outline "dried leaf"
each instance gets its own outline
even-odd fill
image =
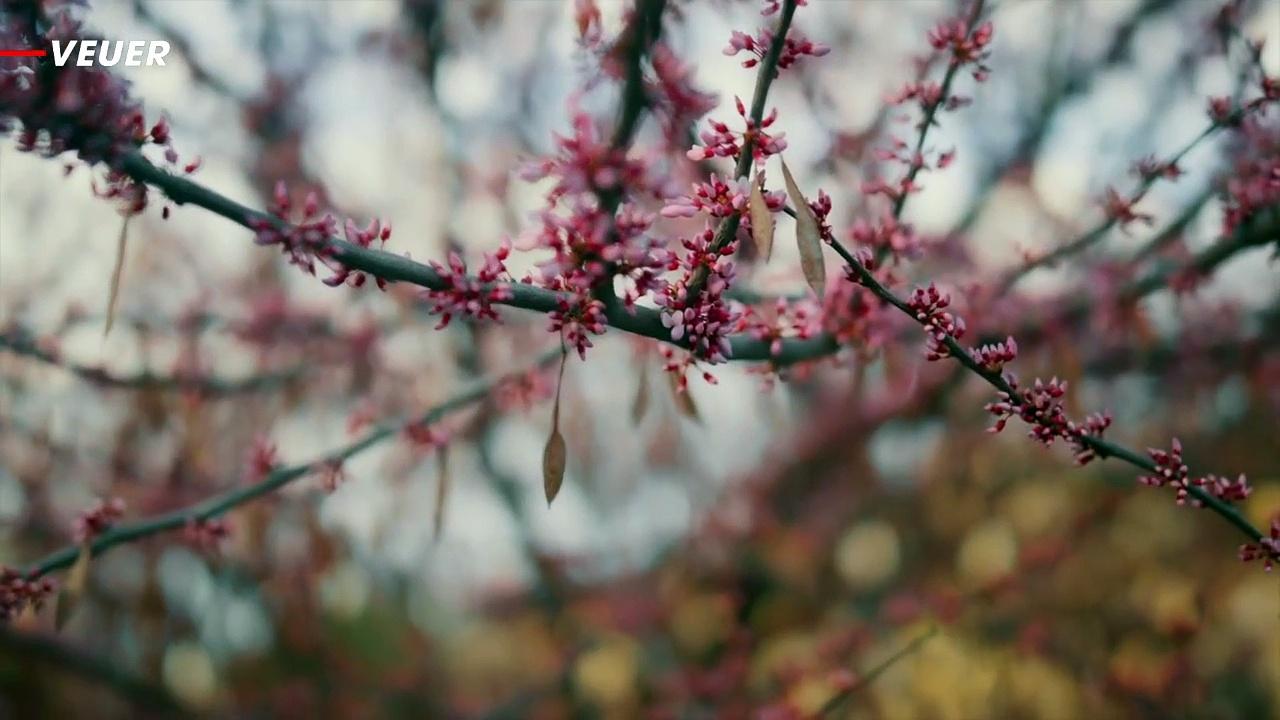
[[[825,274],[820,226],[817,219],[805,198],[796,184],[784,160],[782,168],[787,191],[796,212],[796,235],[803,273],[809,285],[820,298],[824,297],[825,285]]]
[[[774,235],[774,221],[773,214],[769,209],[765,200],[762,187],[763,175],[757,175],[756,181],[752,183],[749,201],[749,211],[752,227],[752,237],[759,255],[766,263],[770,257]]]
[[[700,423],[701,420],[699,412],[690,391],[686,387],[682,392],[679,386],[679,379],[671,373],[667,373],[674,402],[679,412],[686,417]]]
[[[444,511],[450,486],[450,480],[448,460],[448,446],[442,446],[438,452],[438,458],[439,468],[435,508],[433,520],[433,541],[438,542],[441,536],[443,527]]]
[[[548,505],[553,501],[562,487],[566,466],[567,450],[565,441],[558,428],[553,428],[552,432],[544,449],[543,464],[544,492]]]
[[[631,412],[632,421],[637,424],[643,419],[647,412],[649,404],[650,387],[648,363],[641,361],[639,369],[639,381],[635,398],[632,405]]]
[[[117,243],[117,252],[114,267],[110,281],[104,332],[104,338],[108,335],[113,326],[115,317],[117,301],[121,284],[127,246],[127,231],[130,217],[126,217],[122,224]]]
[[[564,372],[567,359],[567,348],[562,348],[561,360],[556,393],[553,406],[552,429],[544,448],[542,463],[545,496],[549,506],[559,492],[562,486],[566,467],[567,451],[565,441],[559,429],[560,403]]]
[[[82,546],[77,559],[69,571],[66,579],[59,589],[57,605],[55,616],[55,629],[61,630],[67,620],[71,617],[83,596],[87,583],[92,553],[90,545],[87,541]]]

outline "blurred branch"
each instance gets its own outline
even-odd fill
[[[1050,252],[1028,261],[1008,274],[999,284],[999,292],[1003,293],[1014,286],[1018,281],[1038,268],[1052,265],[1063,259],[1078,253],[1098,243],[1124,216],[1117,212],[1108,212],[1106,217],[1094,227]],[[1160,161],[1161,167],[1176,168],[1178,162],[1203,141],[1217,133],[1221,129],[1237,123],[1243,116],[1243,111],[1237,110],[1226,119],[1213,121],[1202,131],[1167,160]],[[1164,175],[1160,172],[1147,172],[1134,192],[1124,201],[1126,209],[1141,200],[1152,186]]]
[[[0,333],[0,350],[6,350],[16,355],[30,358],[61,368],[95,384],[115,388],[142,390],[174,390],[197,393],[206,397],[224,397],[276,388],[302,376],[307,371],[303,365],[284,371],[233,379],[200,376],[192,374],[165,376],[146,371],[132,375],[115,375],[102,368],[65,361],[58,353],[41,347],[39,341],[20,330],[12,330]]]
[[[1240,228],[1231,236],[1222,238],[1193,257],[1191,261],[1182,265],[1170,264],[1154,269],[1146,275],[1127,284],[1117,293],[1115,300],[1118,304],[1130,304],[1168,286],[1176,277],[1207,276],[1220,265],[1241,251],[1274,243],[1280,243],[1280,206],[1273,206],[1261,212],[1254,222]],[[1082,321],[1087,317],[1095,305],[1086,297],[1071,304],[1046,322],[1029,321],[1018,329],[1018,334],[1035,340],[1053,328]]]
[[[119,525],[97,536],[90,545],[91,553],[96,556],[115,545],[182,528],[189,523],[204,521],[218,517],[239,506],[271,493],[301,478],[328,467],[338,467],[346,460],[398,434],[410,425],[431,423],[483,399],[506,378],[519,373],[511,373],[482,381],[420,415],[401,422],[382,424],[354,442],[306,463],[278,468],[268,473],[262,481],[215,496],[190,506],[157,515],[134,523]],[[33,564],[27,571],[28,578],[36,578],[71,565],[81,551],[79,546],[73,545],[54,552]],[[542,356],[534,365],[542,365],[560,356],[558,349]]]
[[[137,677],[123,670],[117,661],[84,653],[55,639],[15,630],[0,623],[0,649],[24,666],[32,662],[45,664],[106,686],[135,705],[151,712],[159,712],[167,716],[178,711],[179,707],[173,697],[162,687]]]
[[[194,80],[223,96],[237,102],[246,101],[223,80],[213,73],[196,58],[188,38],[169,22],[157,16],[152,10],[151,3],[144,0],[133,0],[133,9],[137,18],[161,34],[183,58]]]
[[[1216,245],[1200,261],[1210,269],[1241,246],[1255,245],[1280,239],[1280,208],[1271,208],[1224,242]],[[1022,393],[1012,385],[1003,372],[986,369],[952,335],[939,333],[934,336],[949,352],[949,356],[999,391],[1010,405],[1021,410],[1027,402]],[[833,240],[830,244],[845,262],[859,282],[884,302],[895,307],[918,323],[924,322],[908,304],[881,284],[867,267],[838,242]],[[1095,435],[1083,434],[1079,436],[1079,444],[1096,454],[1100,459],[1117,458],[1147,473],[1158,474],[1162,471],[1152,459],[1128,448],[1102,439]],[[1187,486],[1188,493],[1210,510],[1238,529],[1252,541],[1259,541],[1264,536],[1236,508],[1195,485]],[[1147,286],[1145,279],[1135,286],[1140,291]],[[1160,275],[1158,282],[1163,283],[1164,277]]]
[[[1181,236],[1207,203],[1217,193],[1213,187],[1209,186],[1187,205],[1180,214],[1163,229],[1146,242],[1133,256],[1132,262],[1138,263],[1158,252]]]
[[[822,706],[818,712],[819,716],[825,716],[834,712],[840,708],[846,700],[867,687],[881,675],[900,661],[920,650],[926,642],[936,635],[939,628],[935,625],[926,632],[914,639],[864,674],[859,674],[857,681],[848,688],[838,693]]]
[[[965,233],[978,219],[991,196],[990,190],[1016,166],[1031,159],[1044,141],[1052,120],[1064,102],[1089,90],[1095,76],[1129,58],[1133,39],[1139,26],[1150,18],[1174,7],[1179,0],[1145,0],[1117,29],[1106,52],[1098,60],[1087,65],[1066,70],[1065,76],[1058,82],[1053,67],[1046,71],[1051,88],[1044,95],[1031,122],[1021,128],[1019,136],[1013,144],[1013,151],[984,173],[978,184],[980,188],[974,195],[976,199],[949,234],[953,235]],[[1055,42],[1064,34],[1055,33]],[[1060,8],[1073,7],[1061,3]]]

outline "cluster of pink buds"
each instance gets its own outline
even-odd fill
[[[693,217],[700,212],[705,213],[714,218],[721,218],[737,213],[747,218],[750,187],[748,178],[722,179],[713,172],[707,182],[694,182],[690,195],[674,198],[662,209],[661,214],[666,217]],[[786,197],[784,192],[765,192],[763,195],[767,206],[771,212],[779,212],[785,207]]]
[[[404,426],[403,433],[406,439],[417,449],[424,452],[442,448],[448,444],[450,437],[449,433],[426,422],[415,422]]]
[[[1154,222],[1154,218],[1151,214],[1137,212],[1132,207],[1141,200],[1143,193],[1140,191],[1132,197],[1127,198],[1122,196],[1112,187],[1107,187],[1104,205],[1106,216],[1118,224],[1122,230],[1135,221],[1141,222],[1149,226]]]
[[[1238,228],[1264,209],[1280,204],[1280,138],[1274,118],[1267,122],[1253,117],[1243,123],[1237,137],[1232,171],[1228,176],[1225,188],[1223,230],[1225,235],[1233,234]]]
[[[852,226],[849,235],[851,241],[857,246],[875,251],[885,250],[896,261],[918,257],[922,252],[923,244],[910,224],[900,222],[890,212],[885,212],[878,220],[869,222],[861,218],[857,219]]]
[[[735,56],[740,52],[745,51],[753,55],[742,62],[742,67],[751,69],[763,61],[774,41],[774,30],[762,27],[754,37],[740,31],[733,31],[728,45],[722,52],[728,56]],[[786,69],[805,56],[822,57],[830,52],[830,47],[822,43],[813,42],[797,31],[791,31],[784,40],[777,64],[777,70]]]
[[[7,567],[0,567],[0,621],[6,622],[15,618],[29,607],[39,609],[43,602],[53,593],[55,586],[52,580],[48,578],[29,579],[18,571]]]
[[[1004,365],[1016,359],[1018,350],[1016,342],[1010,335],[1005,341],[1001,342],[984,344],[969,351],[970,355],[975,362],[989,372],[998,373],[1002,371]]]
[[[524,280],[558,293],[558,307],[549,314],[550,328],[583,357],[592,344],[588,336],[602,334],[606,327],[606,307],[601,298],[613,293],[616,278],[624,280],[624,305],[630,309],[644,295],[657,289],[661,273],[670,268],[674,260],[662,241],[646,234],[654,218],[625,200],[638,189],[657,195],[657,187],[650,182],[648,160],[628,158],[625,152],[602,140],[592,117],[577,111],[574,116],[575,135],[558,139],[559,154],[526,168],[525,179],[552,177],[557,181],[547,196],[547,207],[537,214],[541,224],[526,235],[521,244],[552,250],[555,257],[538,265],[539,275]]]
[[[1246,562],[1262,559],[1265,570],[1270,571],[1276,560],[1280,560],[1280,516],[1276,516],[1271,522],[1268,535],[1261,538],[1255,542],[1242,544],[1239,549],[1238,556],[1241,561]]]
[[[1204,503],[1191,494],[1191,488],[1199,488],[1209,495],[1225,502],[1235,502],[1247,498],[1252,491],[1245,475],[1240,474],[1235,481],[1212,474],[1194,478],[1190,477],[1188,468],[1183,459],[1183,449],[1179,439],[1173,438],[1170,450],[1148,449],[1148,453],[1157,469],[1153,474],[1141,476],[1137,479],[1143,484],[1154,487],[1174,487],[1176,492],[1176,501],[1179,506],[1189,504],[1195,507],[1202,507]]]
[[[1224,126],[1235,125],[1239,119],[1235,106],[1231,98],[1226,96],[1215,96],[1208,99],[1207,112],[1210,118],[1215,124]]]
[[[823,300],[821,319],[824,330],[838,341],[843,346],[856,346],[865,351],[872,351],[883,346],[891,337],[894,330],[892,319],[885,306],[870,290],[860,284],[852,268],[846,268],[846,274],[842,281],[829,286]],[[873,259],[867,250],[860,248],[854,252],[863,266],[869,268],[873,266]]]
[[[686,345],[696,358],[715,364],[726,361],[731,353],[728,338],[738,319],[738,311],[726,302],[724,294],[732,284],[736,274],[735,266],[730,258],[738,245],[736,241],[728,243],[718,251],[713,249],[714,229],[708,226],[703,232],[681,241],[687,252],[679,262],[685,273],[677,282],[666,282],[654,299],[660,310],[663,325],[670,329],[671,339]],[[690,297],[689,286],[700,272],[707,272],[705,287],[694,297]]]
[[[125,502],[119,497],[108,500],[100,500],[92,507],[80,513],[73,522],[72,529],[72,535],[77,543],[84,543],[92,540],[115,524],[123,515],[126,509]]]
[[[1113,416],[1108,412],[1094,413],[1087,416],[1083,424],[1070,423],[1068,427],[1067,441],[1073,446],[1075,464],[1082,465],[1087,464],[1098,457],[1096,450],[1085,441],[1086,438],[1100,438],[1113,422]]]
[[[257,435],[253,440],[246,459],[246,472],[248,482],[253,483],[259,482],[265,478],[279,466],[280,462],[277,446],[267,435]]]
[[[593,346],[589,335],[603,335],[607,326],[604,303],[591,296],[588,290],[581,287],[571,288],[565,285],[551,287],[562,291],[557,300],[557,309],[548,314],[550,331],[559,334],[566,345],[573,348],[581,359],[585,359],[586,350]]]
[[[504,241],[498,249],[491,253],[485,253],[483,265],[474,278],[468,275],[465,263],[457,252],[450,254],[448,267],[434,261],[430,263],[439,277],[441,288],[425,290],[423,297],[431,303],[430,312],[442,316],[436,330],[446,327],[455,316],[478,320],[499,320],[493,304],[509,301],[513,295],[511,289],[503,283],[511,280],[504,262],[509,256],[511,247],[509,242]]]
[[[686,140],[686,129],[716,106],[717,98],[714,94],[702,92],[693,85],[691,67],[680,60],[676,54],[663,43],[656,43],[649,55],[655,78],[649,85],[649,95],[653,103],[655,116],[659,118],[669,147],[680,147]]]
[[[662,370],[675,380],[675,391],[680,392],[688,392],[688,375],[690,369],[698,370],[705,382],[712,385],[718,384],[718,380],[711,372],[698,368],[698,360],[689,353],[663,344],[659,349],[663,359]]]
[[[194,517],[188,519],[182,530],[183,541],[202,552],[213,553],[217,551],[225,540],[230,537],[231,529],[229,522],[222,518],[199,519]]]
[[[324,460],[316,469],[320,472],[321,486],[327,493],[333,493],[346,479],[344,464],[342,460],[338,459]]]
[[[739,317],[735,330],[746,333],[758,340],[769,343],[771,355],[776,356],[781,353],[784,338],[808,339],[819,335],[824,330],[822,305],[816,300],[808,298],[789,303],[786,298],[777,298],[770,314],[750,307],[746,308]]]
[[[297,223],[289,221],[292,205],[287,186],[282,180],[276,184],[270,211],[275,220],[262,217],[250,217],[248,224],[255,232],[255,243],[265,246],[278,245],[290,262],[315,276],[317,259],[333,271],[333,275],[325,280],[326,284],[337,285],[347,280],[350,275],[349,271],[334,259],[335,249],[329,238],[337,233],[338,221],[330,214],[320,214],[318,198],[314,192],[308,193],[303,202],[301,219]],[[372,237],[365,238],[350,222],[347,228],[350,240],[357,244],[366,239],[372,243]],[[390,234],[390,227],[377,224],[369,228],[376,231],[375,236],[383,239]],[[358,284],[363,282],[362,274],[357,273],[360,277]]]
[[[940,107],[947,111],[952,111],[970,104],[971,100],[966,97],[954,95],[944,98],[942,85],[932,81],[911,81],[906,83],[896,92],[885,96],[886,103],[893,105],[902,105],[913,101],[917,103],[923,112],[928,113]],[[897,146],[899,150],[906,147],[905,143],[901,143]]]
[[[667,248],[665,239],[646,234],[656,216],[626,203],[618,211],[614,218],[613,241],[602,248],[598,254],[616,276],[622,279],[622,298],[625,309],[632,311],[639,299],[661,288],[663,272],[678,268],[678,257]]]
[[[641,187],[648,183],[648,165],[641,160],[628,158],[626,152],[615,148],[603,137],[591,116],[583,112],[575,112],[572,119],[572,134],[568,136],[557,136],[557,155],[526,165],[521,172],[522,179],[530,181],[551,177],[556,178],[556,183],[548,197],[549,204],[553,204],[564,195],[591,192],[612,192],[621,187]]]
[[[18,150],[53,157],[72,150],[85,165],[107,165],[106,188],[94,192],[119,203],[123,212],[135,215],[147,206],[147,188],[120,171],[121,160],[146,144],[165,147],[166,162],[175,166],[179,159],[172,147],[168,123],[162,118],[148,129],[140,104],[131,97],[128,83],[101,66],[70,63],[60,66],[32,57],[0,57],[0,135],[17,130]],[[95,40],[72,15],[74,0],[48,0],[39,10],[7,12],[0,34],[0,48],[48,47],[55,41],[63,42]],[[200,162],[189,163],[185,172],[193,172]]]
[[[543,369],[535,369],[507,377],[495,387],[494,396],[497,406],[504,411],[519,410],[526,410],[554,397],[556,386],[553,376]]]
[[[989,46],[993,38],[994,28],[990,21],[973,28],[963,19],[954,19],[938,23],[928,34],[928,41],[935,50],[950,52],[952,66],[973,65],[972,76],[980,82],[986,79],[991,70],[984,64],[990,55]]]
[[[750,139],[752,143],[752,152],[754,160],[760,163],[769,156],[780,153],[787,148],[785,133],[770,134],[765,131],[776,122],[778,112],[775,107],[761,121],[758,127],[748,115],[747,110],[741,98],[735,96],[735,106],[745,125],[743,133],[732,132],[727,124],[714,120],[709,121],[710,130],[704,130],[700,135],[702,146],[695,145],[686,153],[689,159],[698,162],[714,157],[735,158],[741,153],[742,147]]]
[[[1149,155],[1134,163],[1131,172],[1136,176],[1145,181],[1149,181],[1157,179],[1177,180],[1184,172],[1175,161],[1165,161]]]
[[[391,224],[375,218],[364,228],[360,228],[349,218],[344,224],[344,233],[348,242],[363,248],[370,248],[376,240],[382,247],[390,237],[392,230]],[[330,263],[334,274],[322,281],[331,287],[335,287],[344,283],[352,287],[361,287],[367,279],[364,272],[352,271],[338,263]],[[375,281],[378,288],[385,291],[388,284],[384,278],[376,277]]]
[[[950,296],[938,290],[931,282],[927,288],[915,288],[907,303],[915,318],[924,328],[927,334],[926,358],[932,362],[949,357],[951,353],[945,342],[948,337],[957,339],[964,336],[966,326],[963,319],[946,310],[950,305]]]
[[[996,402],[988,403],[984,409],[997,418],[990,432],[1001,432],[1010,417],[1017,416],[1030,426],[1029,436],[1049,447],[1059,438],[1072,445],[1076,464],[1085,465],[1098,457],[1089,441],[1100,439],[1113,421],[1109,413],[1093,413],[1082,423],[1076,423],[1067,416],[1063,403],[1068,383],[1055,377],[1047,382],[1037,378],[1030,389],[1019,389],[1016,378],[1007,372],[1004,376],[1013,393],[999,392]]]

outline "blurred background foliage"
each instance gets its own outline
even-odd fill
[[[231,513],[232,536],[213,554],[162,535],[95,558],[86,600],[59,634],[45,612],[0,629],[0,717],[124,717],[193,712],[235,717],[762,717],[939,718],[1280,718],[1280,588],[1274,576],[1235,561],[1231,528],[1136,484],[1132,471],[1106,462],[1075,469],[1064,451],[985,431],[988,390],[920,359],[915,340],[867,359],[815,365],[775,384],[744,368],[717,369],[718,386],[693,383],[696,421],[667,392],[653,349],[614,331],[566,375],[564,420],[570,449],[570,477],[554,508],[544,506],[538,466],[555,376],[546,370],[449,422],[448,463],[399,441],[352,462],[334,494],[309,481]],[[508,311],[501,326],[455,326],[438,334],[405,287],[384,294],[327,289],[247,242],[247,234],[193,208],[134,222],[116,329],[103,340],[103,308],[118,229],[112,208],[88,193],[88,178],[4,146],[0,151],[0,321],[60,347],[63,368],[9,352],[0,358],[0,559],[16,566],[68,542],[70,520],[97,497],[123,496],[131,519],[184,505],[242,482],[254,437],[266,435],[294,462],[346,441],[351,415],[414,412],[446,399],[476,375],[521,369],[552,342],[541,317]],[[472,258],[521,230],[541,191],[513,177],[520,161],[547,151],[581,72],[569,2],[99,0],[86,17],[108,37],[167,37],[177,50],[173,69],[126,69],[149,110],[166,112],[183,152],[204,157],[199,181],[261,208],[277,179],[316,189],[341,213],[394,220],[393,250],[427,260],[457,248]],[[910,270],[924,277],[990,273],[1030,249],[1053,247],[1099,217],[1093,201],[1138,158],[1177,146],[1204,126],[1204,98],[1232,88],[1233,58],[1207,51],[1215,3],[1199,0],[997,2],[993,79],[939,129],[938,143],[960,148],[954,168],[931,177],[910,216],[925,233],[961,231],[964,261],[939,252]],[[1263,249],[1236,257],[1194,296],[1155,293],[1120,333],[1092,321],[1025,346],[1018,372],[1068,378],[1081,408],[1112,408],[1118,436],[1133,447],[1164,446],[1176,434],[1197,466],[1248,475],[1256,489],[1243,510],[1260,527],[1280,508],[1280,393],[1275,270]],[[837,58],[775,90],[788,122],[789,158],[852,219],[882,96],[910,78],[928,26],[956,8],[949,1],[815,0],[799,24]],[[726,108],[754,79],[719,51],[730,30],[758,24],[758,2],[676,2],[666,38]],[[1186,160],[1187,177],[1153,190],[1143,207],[1164,221],[1192,208],[1184,238],[1156,263],[1208,245],[1221,222],[1216,197],[1224,147],[1212,143]],[[1037,273],[1017,309],[1032,319],[1067,293],[1105,295],[1101,278],[1066,267]],[[1273,76],[1280,66],[1280,1],[1244,3],[1248,33],[1269,38],[1262,60]],[[751,274],[762,291],[799,291],[803,281],[785,260]],[[154,381],[183,373],[232,383],[269,373],[272,379],[237,389]],[[1145,237],[1114,232],[1102,255],[1130,253]],[[442,473],[451,480],[439,540],[432,526]],[[608,28],[620,26],[624,3],[601,1]]]

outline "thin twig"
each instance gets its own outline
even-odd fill
[[[291,369],[234,379],[195,375],[158,375],[149,371],[128,375],[114,374],[102,368],[65,361],[57,354],[43,348],[31,337],[19,331],[0,332],[0,349],[64,369],[91,383],[107,387],[138,390],[175,390],[195,393],[208,398],[224,397],[276,388],[300,377],[306,372],[306,367],[301,365]]]
[[[760,62],[750,110],[748,130],[758,130],[762,122],[769,90],[778,70],[778,64],[797,5],[796,0],[784,0],[778,23],[768,51]],[[709,252],[714,254],[729,244],[736,235],[741,219],[740,213],[731,213],[720,222],[713,237]],[[752,165],[755,137],[754,132],[747,132],[744,136],[739,156],[735,165],[734,178],[747,178]],[[687,292],[690,299],[696,298],[702,291],[708,279],[709,270],[702,266],[691,280]]]
[[[945,335],[939,339],[947,348],[951,357],[1009,398],[1008,402],[1020,407],[1024,401],[1021,394],[1011,385],[1002,372],[989,370],[979,364],[953,336]],[[830,244],[846,263],[861,284],[883,301],[895,307],[918,323],[916,313],[899,297],[879,283],[873,274],[837,240]],[[1148,473],[1158,473],[1159,469],[1152,459],[1125,447],[1091,435],[1081,435],[1080,442],[1084,447],[1094,452],[1100,459],[1117,458]],[[1234,507],[1192,484],[1188,489],[1189,494],[1254,541],[1262,539],[1262,533],[1255,527]],[[1280,236],[1280,212],[1272,212],[1270,218],[1259,218],[1253,225],[1264,225],[1258,235],[1275,239]],[[1225,248],[1207,259],[1212,262],[1220,255],[1227,252],[1226,247],[1239,244],[1239,238],[1249,237],[1248,233],[1238,233],[1235,242],[1214,247]],[[1140,282],[1136,289],[1140,291],[1145,287]]]
[[[218,517],[239,506],[271,493],[322,468],[341,463],[396,435],[409,425],[436,422],[445,416],[483,399],[511,374],[485,380],[441,403],[421,415],[403,421],[379,425],[358,440],[306,463],[277,468],[266,475],[260,482],[214,496],[189,506],[164,513],[133,523],[116,526],[96,537],[90,545],[91,553],[96,556],[116,545],[184,527],[190,522],[198,522]],[[80,552],[80,545],[69,545],[32,564],[27,571],[27,577],[34,578],[71,566]],[[559,356],[559,349],[541,357],[534,366],[540,366]]]
[[[867,672],[859,675],[857,681],[848,688],[836,694],[819,709],[818,716],[824,716],[834,712],[849,698],[867,687],[898,662],[920,650],[926,642],[936,635],[939,628],[935,625],[927,631],[914,639]]]

